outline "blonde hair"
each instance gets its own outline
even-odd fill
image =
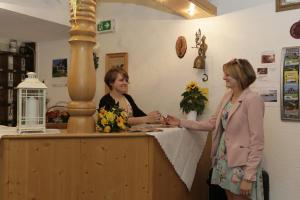
[[[256,79],[256,75],[254,70],[252,66],[247,59],[234,59],[228,62],[223,65],[223,71],[230,76],[239,82],[241,87],[243,90],[250,86]]]

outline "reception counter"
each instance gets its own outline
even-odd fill
[[[168,200],[208,200],[208,187],[206,183],[210,164],[209,158],[210,140],[208,139],[202,155],[198,164],[197,170],[191,191],[189,191],[180,179],[158,143],[154,137],[143,133],[136,133],[96,134],[70,134],[14,135],[2,136],[0,143],[0,199],[7,200]]]

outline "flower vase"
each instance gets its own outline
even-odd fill
[[[191,112],[187,113],[187,120],[196,120],[197,116],[197,112],[195,111],[189,111]]]

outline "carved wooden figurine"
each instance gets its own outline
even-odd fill
[[[194,62],[194,68],[201,69],[205,69],[205,63],[206,53],[208,46],[205,42],[206,37],[203,35],[201,38],[201,30],[199,29],[197,33],[196,31],[196,37],[195,41],[196,43],[196,47],[194,48],[198,48],[198,56],[196,58]]]

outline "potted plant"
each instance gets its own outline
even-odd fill
[[[192,81],[187,85],[185,90],[182,94],[183,98],[180,103],[180,107],[183,112],[184,113],[188,114],[187,118],[191,120],[196,120],[197,115],[202,114],[203,111],[205,107],[207,99],[203,94],[198,84],[197,83]]]

